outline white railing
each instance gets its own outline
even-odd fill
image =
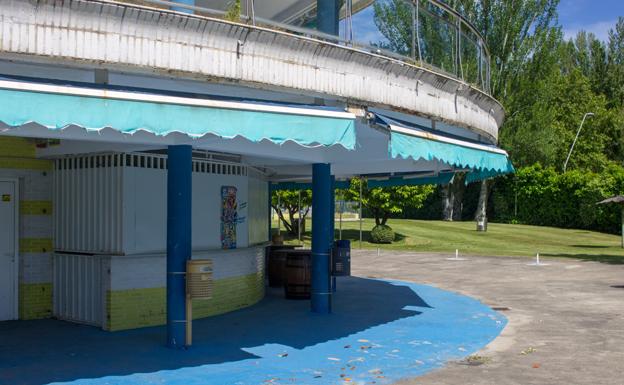
[[[165,0],[117,0],[125,3],[146,4],[162,8],[225,19],[232,21],[276,29],[352,47],[401,60],[444,73],[477,87],[486,93],[490,93],[490,55],[484,39],[475,26],[458,12],[440,0],[345,0],[339,12],[339,32],[337,37],[317,30],[316,0],[301,0],[298,4],[275,14],[277,0],[231,0],[223,6],[203,7]]]

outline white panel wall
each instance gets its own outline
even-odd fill
[[[72,252],[121,255],[164,253],[166,249],[167,205],[167,169],[166,160],[163,156],[143,154],[101,154],[60,159],[56,161],[54,194],[55,220],[55,250],[63,252]],[[254,223],[254,243],[266,241],[267,216],[266,211],[266,182],[254,181],[254,202],[248,202],[249,177],[247,166],[197,160],[193,162],[192,216],[193,226],[192,238],[194,250],[221,249],[221,186],[233,186],[237,188],[238,222],[236,226],[237,248],[243,248],[249,245],[249,227],[250,213]],[[256,232],[263,231],[264,236]]]
[[[249,192],[248,213],[249,243],[250,245],[262,243],[268,241],[269,237],[268,232],[268,219],[269,215],[268,200],[268,183],[261,179],[254,177],[249,177]]]
[[[236,227],[237,243],[237,248],[243,248],[249,246],[248,223],[248,176],[200,174],[193,173],[193,226],[192,237],[194,250],[205,250],[221,248],[221,186],[233,186],[237,188],[238,217],[239,221]]]
[[[166,208],[167,175],[166,170],[137,168],[132,167],[125,170],[125,180],[128,187],[126,192],[124,208],[127,216],[124,226],[124,239],[127,239],[125,254],[159,253],[166,250],[166,223],[167,219]]]
[[[127,219],[124,239],[127,239],[126,246],[126,254],[158,253],[166,250],[166,170],[158,170],[134,168],[128,168],[127,173],[128,194],[131,194],[128,201],[133,203],[125,205]],[[247,201],[248,195],[248,176],[220,175],[201,173],[193,173],[192,203],[193,207],[192,216],[192,232],[193,250],[200,250],[216,249],[221,247],[221,186],[235,186],[237,190],[237,199],[239,210],[239,222],[237,226],[237,247],[247,247],[248,241]]]
[[[162,254],[148,254],[144,255],[102,257],[110,263],[110,286],[108,290],[118,291],[123,290],[166,287],[166,256]],[[213,263],[213,278],[217,280],[264,272],[264,247],[250,247],[245,249],[193,252],[192,259],[211,259]]]

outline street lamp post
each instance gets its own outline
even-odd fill
[[[588,116],[594,116],[594,113],[590,112],[589,112],[584,115],[580,125],[570,149],[563,167],[563,171],[565,174],[567,167],[569,160],[580,133],[582,128],[585,121]]]

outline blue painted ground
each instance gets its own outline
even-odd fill
[[[388,384],[402,378],[416,376],[477,351],[496,337],[507,323],[505,318],[474,299],[428,286],[395,281],[384,281],[351,277],[338,279],[338,290],[334,298],[334,313],[328,316],[310,314],[308,301],[290,301],[282,299],[280,291],[270,292],[259,305],[231,313],[194,322],[194,346],[187,351],[171,351],[163,346],[165,329],[161,327],[111,333],[94,328],[53,320],[0,322],[0,384],[35,385],[54,383],[70,383],[76,385],[115,385],[162,384],[177,385],[212,384],[216,385],[245,384]]]

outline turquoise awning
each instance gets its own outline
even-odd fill
[[[461,145],[442,142],[435,140],[398,133],[392,132],[390,150],[392,158],[412,158],[416,160],[422,159],[429,160],[438,160],[458,168],[485,171],[491,171],[503,174],[513,172],[514,169],[510,161],[505,153],[497,152],[492,152],[485,150],[466,147]]]
[[[495,146],[478,143],[426,131],[413,127],[406,127],[388,119],[384,118],[390,130],[389,154],[393,158],[411,158],[415,160],[437,160],[455,168],[467,171],[467,182],[472,182],[514,172],[514,168],[506,152]]]
[[[196,138],[211,134],[224,138],[233,138],[240,136],[255,142],[266,139],[278,144],[290,141],[306,146],[325,146],[340,145],[350,150],[355,148],[356,137],[354,124],[355,116],[349,113],[312,107],[288,106],[194,98],[112,90],[52,85],[47,84],[0,80],[0,120],[9,126],[15,127],[33,122],[53,130],[59,130],[71,125],[79,126],[89,131],[96,131],[108,127],[128,135],[143,130],[161,137],[176,132]]]

